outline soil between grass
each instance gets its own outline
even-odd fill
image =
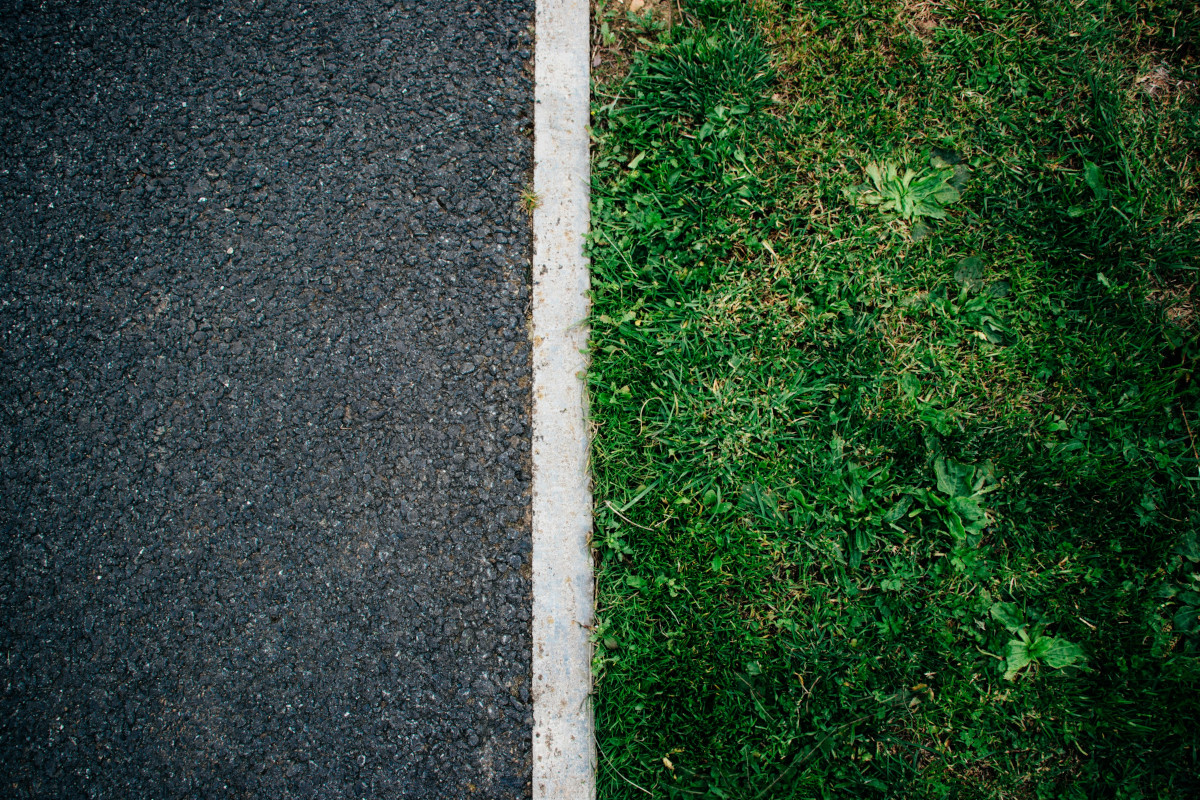
[[[661,15],[629,16],[619,3],[597,3],[597,59],[632,59],[628,74],[608,74],[594,89],[592,402],[598,574],[596,657],[600,797],[747,798],[874,797],[1194,797],[1200,790],[1200,526],[1196,302],[1200,253],[1196,11],[1192,3],[927,3],[692,0],[669,28]],[[921,207],[887,178],[890,167],[955,186]]]
[[[530,790],[528,217],[518,206],[531,169],[531,3],[388,2],[6,4],[0,16],[3,86],[0,98],[0,636],[0,793],[7,797],[525,797]]]

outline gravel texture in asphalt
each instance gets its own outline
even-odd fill
[[[533,0],[250,0],[246,2],[11,2],[0,2],[0,632],[0,795],[7,797],[515,798],[529,794],[529,226],[519,201],[531,171]]]

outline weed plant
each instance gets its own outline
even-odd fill
[[[692,0],[670,26],[646,24],[627,70],[594,87],[592,401],[598,595],[595,657],[601,798],[1192,798],[1200,796],[1200,470],[1194,433],[1200,428],[1196,302],[1200,248],[1199,12],[1186,0],[879,2],[872,0]],[[891,213],[854,199],[855,187],[873,187],[870,166],[937,177],[937,214]]]

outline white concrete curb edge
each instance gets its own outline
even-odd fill
[[[533,800],[591,800],[595,794],[596,753],[591,702],[591,632],[594,599],[590,540],[592,512],[588,457],[588,434],[583,377],[586,361],[589,274],[582,249],[589,222],[589,0],[537,0],[536,10],[534,190],[539,201],[533,215],[534,242],[532,331],[533,363],[532,473],[533,578],[532,660],[533,736]]]

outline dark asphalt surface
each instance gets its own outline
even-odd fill
[[[528,222],[518,203],[532,169],[531,0],[383,0],[95,3],[0,1],[0,684],[0,797],[511,798],[529,795],[530,764]]]

